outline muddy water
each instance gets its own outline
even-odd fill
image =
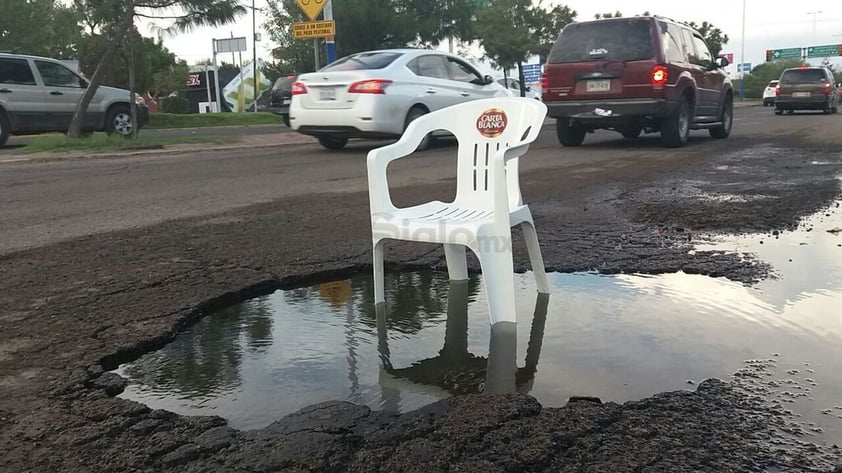
[[[551,274],[551,296],[537,296],[531,274],[517,275],[517,326],[489,328],[484,291],[480,276],[463,283],[449,283],[445,274],[431,272],[393,273],[387,277],[387,307],[374,307],[372,282],[369,275],[297,289],[276,292],[221,311],[201,320],[169,345],[117,370],[132,382],[122,396],[187,415],[220,415],[240,429],[259,428],[304,406],[326,400],[344,399],[379,409],[407,411],[452,394],[481,391],[517,391],[532,394],[545,405],[562,406],[570,396],[585,395],[618,402],[642,398],[665,390],[690,389],[706,377],[732,379],[748,393],[763,395],[771,407],[792,412],[793,424],[786,429],[799,431],[812,441],[841,441],[842,428],[842,234],[832,231],[842,227],[838,206],[804,221],[797,232],[722,238],[701,243],[698,248],[750,254],[775,266],[775,277],[750,287],[723,279],[680,273],[656,276],[576,274]]]

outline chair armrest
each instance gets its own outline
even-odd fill
[[[367,168],[371,213],[388,212],[396,210],[390,196],[387,175],[388,164],[393,161],[410,155],[416,150],[426,136],[433,131],[442,128],[436,125],[436,120],[427,115],[418,118],[409,125],[399,140],[393,144],[371,150],[367,157]]]

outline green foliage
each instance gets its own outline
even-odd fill
[[[152,89],[147,91],[156,97],[169,94],[182,90],[190,73],[189,68],[185,61],[181,60],[167,67],[154,72],[152,78]]]
[[[78,138],[73,138],[62,135],[46,135],[35,138],[17,152],[22,154],[43,153],[56,153],[78,151],[103,151],[158,149],[162,148],[167,145],[180,144],[229,143],[233,140],[231,136],[172,136],[168,137],[148,136],[141,135],[138,140],[130,140],[120,136],[96,133],[91,136]]]
[[[619,11],[615,11],[613,14],[609,12],[607,13],[598,13],[594,15],[594,18],[598,20],[601,19],[620,18],[624,15]]]
[[[722,30],[716,27],[711,23],[704,21],[699,25],[691,21],[691,22],[684,23],[700,33],[711,51],[714,57],[718,56],[721,52],[724,45],[728,43],[729,39],[728,35],[723,33]]]
[[[499,0],[478,9],[475,28],[478,40],[485,50],[486,57],[499,67],[506,69],[511,68],[534,54],[547,53],[563,27],[575,19],[577,13],[565,6],[557,6],[550,10],[534,4],[531,0]]]
[[[783,71],[788,68],[797,67],[801,65],[801,60],[797,59],[783,61],[767,62],[754,67],[750,74],[745,75],[745,84],[744,88],[746,97],[751,98],[761,98],[764,90],[770,81],[779,79]]]
[[[433,46],[451,36],[464,41],[470,41],[478,36],[474,19],[482,3],[474,0],[345,0],[334,3],[334,13],[337,20],[336,44],[338,57],[362,51],[389,48],[401,48],[409,45],[418,47]],[[293,22],[308,21],[294,0],[268,0],[268,19],[264,26],[277,46],[274,51],[277,70],[287,73],[313,72],[315,64],[312,40],[294,40],[291,29]],[[318,40],[319,65],[325,65],[324,40]]]
[[[186,114],[190,113],[190,106],[189,102],[186,98],[175,95],[174,96],[170,96],[159,99],[160,108],[162,113],[179,114]]]
[[[64,59],[74,57],[80,37],[78,18],[74,10],[65,6],[57,0],[30,0],[26,1],[0,0],[0,50],[12,50],[20,53]]]
[[[165,75],[174,71],[177,63],[175,55],[167,50],[162,44],[150,38],[143,37],[135,30],[130,33],[134,36],[135,70],[136,90],[141,91],[156,90],[156,73],[159,81],[164,81]],[[128,88],[129,68],[129,48],[125,46],[125,39],[121,46],[108,64],[104,64],[105,68],[102,84],[123,88]],[[91,75],[96,68],[108,43],[111,39],[102,35],[89,35],[82,38],[79,54],[80,68],[84,73]],[[182,85],[187,76],[186,65],[179,66],[179,71],[184,73]],[[176,88],[169,84],[170,92],[177,91],[180,87]]]

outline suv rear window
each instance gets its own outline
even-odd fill
[[[824,70],[820,69],[794,69],[785,71],[781,77],[780,81],[787,84],[798,83],[821,83],[826,82],[827,78]]]
[[[564,63],[603,60],[630,61],[651,59],[654,55],[651,27],[651,21],[647,19],[631,19],[627,20],[613,20],[600,22],[574,23],[565,27],[552,49],[548,59],[548,63]]]
[[[336,71],[359,70],[369,70],[385,68],[401,55],[401,53],[389,52],[369,52],[352,55],[342,58],[320,70],[321,72]]]

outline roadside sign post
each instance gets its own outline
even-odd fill
[[[216,87],[217,103],[218,110],[222,111],[221,93],[219,83],[219,70],[217,67],[216,59],[217,53],[224,53],[229,52],[233,54],[239,52],[240,54],[240,76],[242,76],[242,52],[247,50],[247,44],[246,37],[231,37],[233,38],[219,39],[220,40],[214,39],[214,54],[213,56],[214,66],[216,70],[216,76],[215,83]],[[240,92],[238,97],[243,98],[243,92]],[[241,77],[241,84],[243,82]]]
[[[813,46],[807,47],[807,58],[822,58],[831,57],[842,56],[842,44],[834,44],[836,45],[831,45]]]
[[[310,20],[309,22],[298,22],[293,24],[293,37],[296,39],[313,39],[315,64],[315,69],[319,70],[318,38],[326,38],[327,62],[329,63],[335,61],[335,45],[333,39],[335,35],[335,24],[333,20],[332,5],[331,0],[295,0],[298,6]],[[325,10],[324,21],[316,21],[322,10]]]
[[[802,48],[798,47],[794,48],[776,49],[770,50],[769,56],[772,61],[790,59],[802,59]]]

